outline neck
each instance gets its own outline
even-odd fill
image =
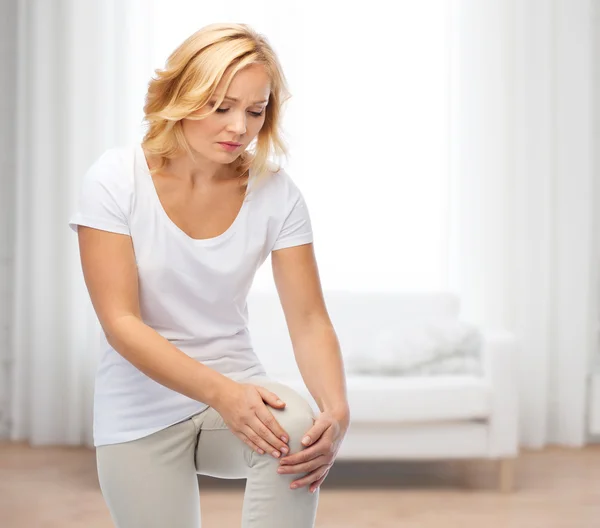
[[[193,187],[197,185],[209,185],[231,180],[239,176],[239,172],[235,164],[224,164],[198,159],[194,164],[187,154],[183,156],[168,160],[166,165],[161,171],[161,173],[186,183]],[[156,158],[150,156],[144,151],[148,167],[151,169],[158,164]]]
[[[197,159],[194,164],[187,154],[181,157],[169,160],[165,168],[166,171],[172,174],[178,179],[180,179],[193,186],[197,185],[214,184],[229,180],[235,177],[237,173],[232,165],[219,163],[201,159]]]

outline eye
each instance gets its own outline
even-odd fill
[[[249,112],[252,116],[257,117],[261,117],[264,113],[264,111],[258,112],[250,112],[252,111]],[[228,108],[220,108],[215,111],[218,113],[225,113],[230,109]]]

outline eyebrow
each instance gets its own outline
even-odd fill
[[[235,98],[227,96],[226,97],[225,95],[224,100],[229,100],[233,101],[238,102],[239,100]],[[268,100],[263,100],[259,101],[256,101],[252,104],[256,104],[268,102]]]

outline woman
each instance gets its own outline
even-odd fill
[[[148,128],[141,145],[109,149],[86,171],[78,208],[70,220],[71,229],[77,231],[83,272],[92,303],[103,330],[103,351],[96,377],[94,404],[94,438],[100,487],[117,528],[198,528],[200,521],[197,473],[224,478],[246,478],[242,526],[246,528],[302,528],[314,526],[319,488],[333,463],[350,421],[343,366],[337,338],[325,307],[313,250],[311,223],[303,196],[288,174],[268,161],[271,149],[286,154],[279,133],[282,105],[289,96],[278,60],[265,38],[243,24],[211,24],[192,35],[172,53],[163,69],[150,82],[144,110]],[[255,272],[269,255],[299,369],[321,412],[315,414],[308,402],[290,388],[269,378],[252,348],[248,332],[246,298]],[[256,139],[254,153],[246,149]]]

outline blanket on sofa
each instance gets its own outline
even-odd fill
[[[456,374],[482,375],[482,336],[477,327],[462,321],[450,320],[439,321],[410,321],[398,324],[395,328],[382,330],[372,334],[364,343],[343,344],[342,348],[347,372],[366,375],[420,376]]]

